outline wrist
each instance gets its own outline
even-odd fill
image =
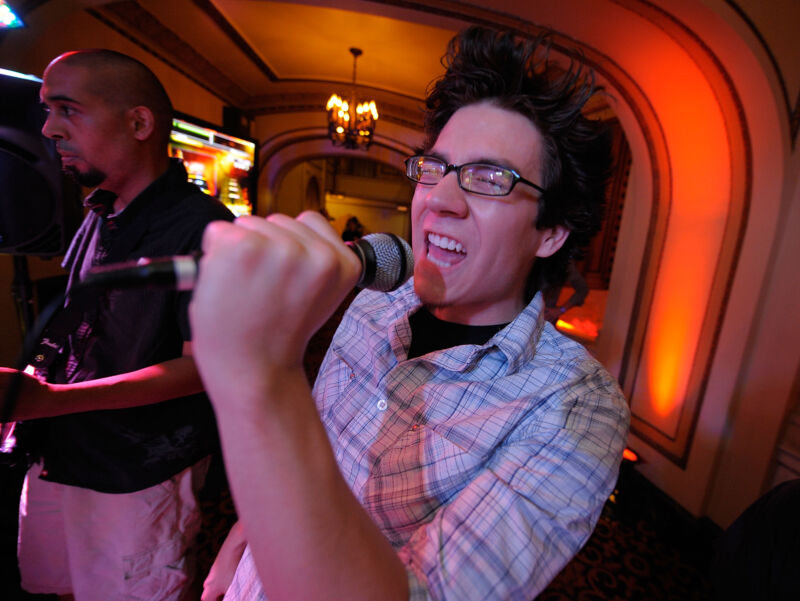
[[[258,420],[267,419],[271,422],[281,418],[284,413],[291,414],[297,411],[299,400],[305,397],[310,398],[310,389],[304,369],[300,367],[293,368],[272,366],[265,366],[256,373],[250,371],[246,373],[228,374],[224,378],[213,381],[209,378],[206,384],[207,391],[220,421],[225,420]]]

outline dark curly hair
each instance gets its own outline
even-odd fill
[[[480,27],[469,27],[451,40],[443,60],[447,70],[443,77],[434,82],[427,96],[425,120],[426,148],[431,148],[450,117],[459,109],[470,104],[485,102],[522,114],[532,121],[542,135],[542,185],[546,191],[540,198],[536,227],[542,229],[563,224],[571,233],[560,250],[550,257],[537,259],[526,285],[526,301],[546,286],[563,285],[568,261],[578,258],[600,226],[605,198],[605,189],[611,167],[610,135],[601,122],[588,120],[580,111],[596,90],[593,72],[573,62],[566,71],[549,60],[550,40],[548,34],[541,34],[534,39],[518,39],[511,33]]]

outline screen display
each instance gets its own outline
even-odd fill
[[[197,185],[205,192],[215,197],[222,202],[237,216],[254,214],[254,200],[252,196],[255,168],[255,143],[185,119],[175,117],[173,121],[169,147],[170,156],[179,158],[183,161],[189,177],[189,181]]]

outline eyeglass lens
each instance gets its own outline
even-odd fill
[[[514,176],[510,170],[501,167],[485,164],[476,163],[463,165],[457,168],[459,184],[465,190],[480,194],[497,196],[507,194],[513,186]],[[408,177],[420,183],[431,185],[438,183],[447,172],[447,164],[443,161],[430,157],[412,157],[407,163],[407,173]]]

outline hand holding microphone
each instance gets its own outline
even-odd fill
[[[325,218],[317,212],[307,212],[295,219],[282,215],[272,215],[268,218],[244,217],[233,223],[215,222],[206,228],[190,313],[195,357],[203,379],[211,393],[216,386],[230,399],[230,388],[238,382],[258,382],[270,371],[302,370],[302,362],[308,340],[325,322],[359,281],[367,284],[374,264],[373,284],[387,289],[398,285],[410,275],[412,263],[410,249],[390,236],[371,238],[354,247],[347,247]]]

